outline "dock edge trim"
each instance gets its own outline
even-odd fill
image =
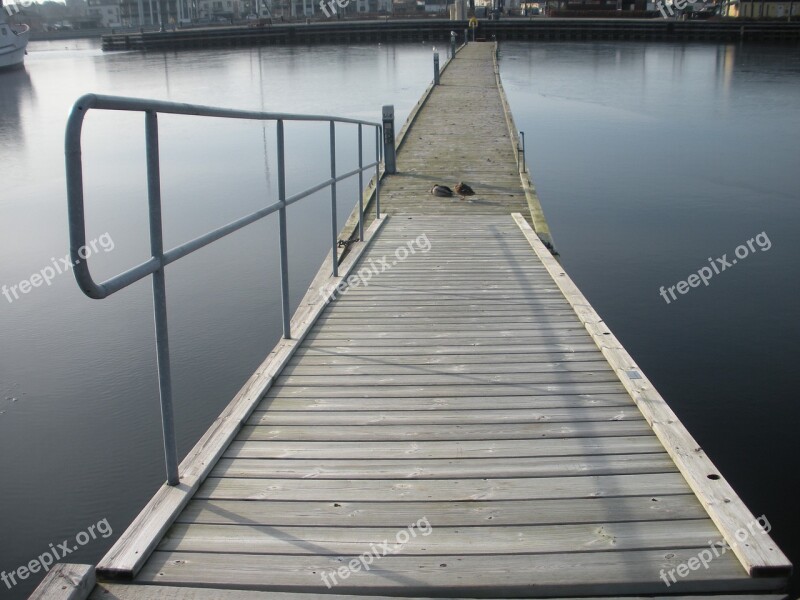
[[[518,173],[526,198],[533,228],[546,247],[555,254],[554,242],[539,198],[526,165],[524,165],[525,170]],[[500,74],[498,58],[498,43],[495,42],[492,55],[493,59],[493,65],[497,88],[499,93],[509,135],[511,139],[512,147],[515,156],[519,162],[519,153],[520,141],[517,128],[514,120],[512,111],[503,86]]]
[[[747,523],[755,521],[754,516],[707,456],[652,384],[558,262],[550,253],[520,213],[512,213],[513,218],[608,362],[677,467],[747,572],[752,577],[790,577],[793,565],[767,534],[748,537],[744,543],[737,540],[735,532]]]
[[[387,219],[386,215],[381,219],[376,219],[365,232],[365,240],[355,244],[341,265],[338,278],[330,276],[330,251],[292,318],[291,327],[296,336],[291,339],[281,339],[270,353],[179,465],[180,483],[177,487],[163,484],[122,535],[97,565],[96,570],[100,577],[111,579],[131,579],[135,577],[174,521],[195,493],[300,345],[336,291],[337,284],[346,279]]]

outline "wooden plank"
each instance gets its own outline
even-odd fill
[[[721,541],[720,533],[708,518],[691,520],[649,521],[611,523],[607,522],[579,524],[532,525],[466,527],[441,525],[422,512],[399,528],[405,528],[421,519],[428,520],[425,529],[430,534],[413,536],[402,547],[403,556],[450,555],[511,555],[525,553],[549,554],[553,553],[616,552],[681,548],[708,548],[709,541]],[[158,550],[172,552],[208,552],[234,554],[312,555],[325,556],[359,555],[371,546],[396,537],[398,528],[385,526],[367,528],[363,527],[283,526],[255,525],[181,524],[173,526],[159,545]]]
[[[403,374],[399,375],[385,374],[378,375],[366,374],[337,374],[329,372],[318,375],[293,375],[282,378],[280,384],[284,387],[318,387],[333,388],[341,386],[356,387],[379,386],[383,387],[400,386],[446,386],[469,385],[473,386],[494,385],[528,385],[582,383],[580,384],[612,382],[616,381],[614,373],[604,368],[602,364],[598,364],[596,369],[583,371],[555,371],[549,372],[481,374],[464,373],[448,374]]]
[[[701,501],[750,576],[788,577],[792,570],[791,563],[766,532],[747,528],[756,523],[756,518],[748,509],[667,404],[570,278],[533,233],[526,221],[517,213],[514,218],[539,258],[549,271],[599,347],[619,376],[621,381],[693,490]],[[747,534],[742,541],[736,535],[741,529]]]
[[[301,479],[264,480],[245,478],[208,478],[195,495],[195,499],[232,500],[248,500],[321,501],[340,502],[369,500],[375,502],[402,501],[406,502],[437,501],[455,502],[460,501],[474,502],[504,500],[528,500],[644,496],[649,497],[687,493],[686,482],[677,471],[668,473],[624,475],[502,479],[490,477],[482,479],[412,480],[323,480]]]
[[[29,600],[85,600],[96,584],[95,568],[93,565],[58,563],[51,569],[29,597]]]
[[[283,372],[285,376],[316,376],[343,375],[397,375],[401,376],[427,374],[427,375],[469,373],[473,375],[498,375],[505,374],[596,371],[608,370],[607,362],[596,360],[592,361],[564,360],[558,362],[510,363],[503,362],[493,363],[475,363],[467,370],[463,364],[415,364],[377,364],[373,361],[365,361],[360,364],[312,364],[302,359],[289,364]],[[573,354],[563,356],[577,356]]]
[[[663,451],[657,454],[642,454],[597,456],[489,458],[431,459],[337,459],[333,460],[311,459],[236,459],[220,458],[209,476],[216,477],[269,479],[339,479],[349,480],[360,479],[422,479],[435,480],[447,478],[472,479],[482,479],[488,473],[501,478],[539,478],[569,476],[662,473],[675,471],[675,465]]]
[[[643,418],[634,404],[625,407],[591,407],[540,409],[517,408],[511,409],[495,409],[487,407],[480,409],[431,410],[426,411],[406,410],[382,411],[366,406],[357,411],[281,411],[272,406],[253,413],[246,424],[255,426],[273,426],[296,425],[302,426],[335,425],[378,425],[382,426],[395,425],[454,425],[553,422],[563,422],[572,423],[586,421],[638,421]]]
[[[337,592],[359,594],[449,595],[525,597],[530,595],[534,575],[537,596],[554,597],[596,593],[600,584],[608,595],[663,594],[666,586],[658,576],[660,570],[675,569],[697,554],[698,548],[631,551],[623,554],[612,552],[594,552],[551,554],[518,554],[487,556],[436,555],[432,556],[388,556],[374,562],[370,571],[358,571],[335,587]],[[190,582],[194,585],[243,589],[269,589],[278,591],[323,592],[328,589],[319,574],[337,570],[346,559],[336,556],[309,556],[156,552],[137,578],[139,582],[162,584]],[[786,580],[748,578],[732,555],[723,555],[709,564],[709,569],[698,569],[668,588],[670,592],[692,593],[781,589]],[[465,578],[466,573],[481,575]],[[370,552],[368,545],[361,552]]]
[[[91,596],[91,600],[320,600],[317,593],[312,594],[250,591],[246,590],[215,589],[149,585],[145,586],[104,582],[99,584]],[[626,600],[789,600],[786,595],[779,594],[737,595],[733,596],[729,595],[700,596],[640,597],[630,597]],[[399,596],[387,596],[359,595],[357,600],[400,600]],[[326,600],[356,600],[352,595],[326,594]],[[597,598],[584,598],[580,600],[601,600]],[[451,598],[451,600],[467,600],[456,598]],[[415,600],[427,600],[422,597]]]
[[[546,369],[546,365],[553,365],[553,370],[568,369],[570,363],[592,363],[602,356],[598,350],[552,353],[524,354],[503,355],[479,354],[424,356],[414,355],[398,356],[391,362],[373,358],[367,355],[337,355],[321,353],[315,354],[304,353],[300,357],[301,348],[290,363],[293,372],[304,372],[323,366],[362,369],[368,372],[381,373],[379,369],[396,370],[427,368],[431,372],[462,372],[472,368],[477,372],[503,372],[506,368],[511,373],[527,367],[533,373],[538,369]],[[376,370],[371,371],[370,366]]]
[[[224,458],[247,458],[350,459],[367,458],[371,460],[388,458],[413,460],[439,458],[497,458],[512,457],[604,455],[645,453],[660,453],[665,451],[654,435],[626,437],[565,439],[509,440],[428,441],[418,442],[386,442],[380,441],[372,443],[367,452],[362,443],[349,441],[333,442],[290,442],[234,441],[225,452]]]
[[[523,396],[557,394],[572,394],[576,395],[598,393],[618,393],[621,388],[619,382],[602,382],[598,383],[560,383],[538,384],[485,384],[480,386],[467,384],[460,385],[378,386],[363,387],[359,386],[341,386],[335,387],[313,386],[292,386],[274,385],[267,393],[267,397],[275,397],[279,396],[301,398],[334,397],[372,398],[387,397],[402,398],[406,397],[425,396],[435,397],[496,395]]]
[[[303,502],[220,500],[193,500],[177,519],[177,523],[192,524],[243,525],[256,523],[264,526],[349,527],[386,527],[400,530],[424,515],[437,527],[523,526],[533,524],[614,523],[618,522],[665,521],[707,518],[706,513],[693,494],[675,495],[564,499],[552,500],[496,500],[480,502],[372,502],[368,501],[338,502],[307,501]]]
[[[243,426],[239,436],[240,440],[350,441],[399,441],[501,439],[612,437],[647,435],[651,433],[645,421],[620,421],[609,421],[562,423],[545,423],[458,425],[443,427],[439,425],[420,425],[410,429],[407,425],[357,426],[338,426],[317,425],[312,428],[305,426],[275,426],[269,427]]]
[[[329,298],[340,279],[330,278],[326,261],[321,268],[291,321],[294,338],[290,340],[282,339],[181,463],[179,468],[180,484],[176,486],[163,485],[98,564],[97,571],[105,578],[121,578],[132,577],[139,571],[153,549],[172,522],[201,484],[248,417],[303,339],[325,306],[324,298]],[[340,268],[342,277],[346,277],[386,220],[378,220],[365,233],[365,241],[357,244]],[[324,296],[318,293],[320,289],[325,291]]]
[[[370,398],[367,404],[360,398],[301,398],[273,397],[264,399],[258,406],[256,410],[265,410],[269,409],[299,411],[371,410],[388,412],[399,410],[430,411],[472,409],[512,409],[529,408],[533,410],[539,410],[551,408],[564,408],[606,406],[629,408],[631,404],[631,398],[620,389],[619,393],[568,395],[516,396],[430,397],[420,396],[401,398],[392,397],[380,398]]]

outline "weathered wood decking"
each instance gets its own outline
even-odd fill
[[[343,274],[361,272],[364,277],[325,306],[316,302],[318,285],[331,292],[334,282],[321,270],[294,320],[299,339],[282,342],[182,467],[182,488],[162,490],[99,566],[99,578],[132,576],[132,583],[99,583],[92,598],[215,598],[303,600],[325,594],[419,597],[628,597],[701,594],[778,599],[780,595],[761,595],[784,587],[791,565],[766,534],[752,527],[744,541],[734,535],[754,519],[527,224],[539,201],[521,183],[492,63],[492,45],[473,44],[458,55],[410,129],[399,155],[399,175],[386,178],[381,200],[386,217],[370,223],[366,243],[355,244],[343,267]],[[478,192],[469,200],[435,198],[426,192],[434,182],[451,185],[463,179]],[[691,565],[724,538],[732,547],[682,575],[682,565]],[[354,558],[373,552],[370,568],[347,569]]]

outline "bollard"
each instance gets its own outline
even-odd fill
[[[451,30],[450,35],[450,55],[451,59],[455,57],[456,47],[456,32]]]
[[[395,142],[394,119],[394,105],[385,105],[382,109],[383,135],[384,139],[384,171],[387,175],[396,173],[396,155]]]
[[[434,64],[434,85],[439,85],[440,81],[439,62],[439,52],[434,52],[433,60]]]

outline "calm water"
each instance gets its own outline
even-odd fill
[[[766,513],[778,542],[798,562],[798,522],[790,494],[798,467],[795,351],[800,213],[796,199],[800,181],[800,57],[790,51],[709,45],[503,44],[501,70],[518,126],[527,133],[529,163],[565,266],[757,516]],[[83,297],[69,274],[10,303],[0,295],[0,519],[0,570],[10,571],[104,518],[115,534],[91,542],[68,558],[81,563],[98,560],[163,480],[149,285],[143,281],[100,303]],[[14,285],[64,255],[68,249],[63,168],[63,129],[69,106],[81,94],[91,91],[253,109],[334,114],[377,119],[381,104],[394,103],[401,124],[430,79],[430,45],[339,46],[142,55],[135,53],[104,55],[88,42],[32,44],[25,72],[0,76],[0,284]],[[269,219],[169,267],[168,289],[180,452],[186,453],[274,344],[280,332],[274,219]],[[261,206],[276,188],[273,129],[252,123],[236,125],[184,117],[161,117],[166,244],[174,245]],[[145,258],[147,242],[142,118],[138,116],[89,114],[85,130],[88,238],[112,239],[114,249],[91,258],[96,277],[109,276]],[[328,203],[324,195],[294,206],[289,214],[293,303],[298,301],[326,252]],[[325,127],[288,125],[287,133],[289,193],[325,176],[328,162]],[[659,286],[670,286],[763,231],[773,247],[758,252],[668,305],[659,295]],[[354,130],[340,130],[341,170],[353,167]],[[4,598],[24,597],[32,586],[0,586]],[[342,220],[353,203],[341,201]],[[356,198],[353,185],[341,197]]]

